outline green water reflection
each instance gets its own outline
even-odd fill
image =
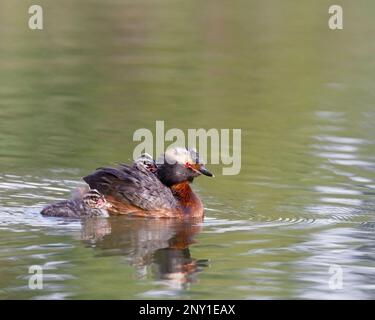
[[[340,2],[344,9],[344,31],[331,31],[327,27],[329,1],[167,1],[87,1],[37,1],[44,9],[44,31],[31,31],[27,27],[29,1],[2,0],[0,11],[0,264],[0,298],[111,298],[124,299],[147,298],[375,298],[373,223],[375,178],[374,107],[375,46],[373,41],[375,3],[369,0]],[[221,165],[210,165],[217,177],[213,179],[199,178],[194,185],[207,207],[205,223],[181,226],[167,223],[111,219],[83,224],[41,218],[38,213],[43,204],[68,197],[84,175],[101,165],[130,160],[136,143],[132,141],[133,131],[143,127],[154,130],[156,120],[164,120],[167,128],[242,128],[242,169],[239,176],[221,176]],[[27,289],[27,268],[32,264],[46,265],[48,275],[43,293]],[[329,290],[328,284],[330,264],[339,264],[345,271],[345,284],[343,290]]]

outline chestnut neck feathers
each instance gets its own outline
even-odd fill
[[[178,201],[180,208],[184,214],[190,214],[194,213],[199,216],[203,210],[203,205],[200,199],[195,194],[192,190],[188,182],[181,182],[183,183],[176,184],[171,187],[172,192],[175,197]]]

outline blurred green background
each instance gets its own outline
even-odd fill
[[[0,298],[311,298],[374,298],[374,247],[373,203],[375,183],[374,109],[375,43],[375,3],[369,0],[351,1],[259,1],[108,0],[13,1],[2,0],[0,6],[0,269]],[[38,213],[44,204],[67,197],[83,176],[99,166],[130,161],[136,142],[131,141],[135,130],[144,127],[154,131],[156,120],[164,120],[167,128],[242,128],[242,170],[238,176],[221,176],[222,165],[211,166],[217,177],[213,179],[198,178],[194,186],[205,204],[207,217],[189,252],[176,250],[183,257],[176,260],[170,239],[181,233],[180,226],[112,220],[89,226],[40,218]],[[44,293],[25,289],[28,266],[32,263],[49,265],[53,264]],[[44,12],[44,30],[35,32],[28,28],[28,7],[33,4],[42,5]],[[333,31],[328,28],[328,7],[333,4],[342,5],[344,12],[344,30]],[[328,268],[333,263],[339,263],[345,270],[345,289],[330,290]],[[87,228],[101,235],[81,236]],[[138,247],[149,246],[150,241],[158,244],[144,252]],[[176,280],[175,266],[184,280]]]

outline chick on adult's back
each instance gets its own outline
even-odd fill
[[[155,170],[150,170],[146,167],[135,165],[131,166],[123,164],[115,168],[99,168],[93,173],[83,178],[91,187],[100,191],[112,205],[111,213],[128,214],[140,216],[168,217],[199,216],[203,216],[203,206],[200,200],[194,193],[189,185],[196,177],[202,174],[209,176],[213,176],[205,167],[200,160],[197,152],[193,149],[179,148],[170,149],[158,159]]]

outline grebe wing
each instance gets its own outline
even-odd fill
[[[90,188],[96,189],[101,193],[108,196],[112,196],[119,201],[136,206],[144,210],[173,209],[177,206],[177,202],[173,195],[171,190],[167,187],[152,173],[146,170],[142,170],[123,164],[116,168],[99,168],[91,174],[82,179],[89,184]]]

